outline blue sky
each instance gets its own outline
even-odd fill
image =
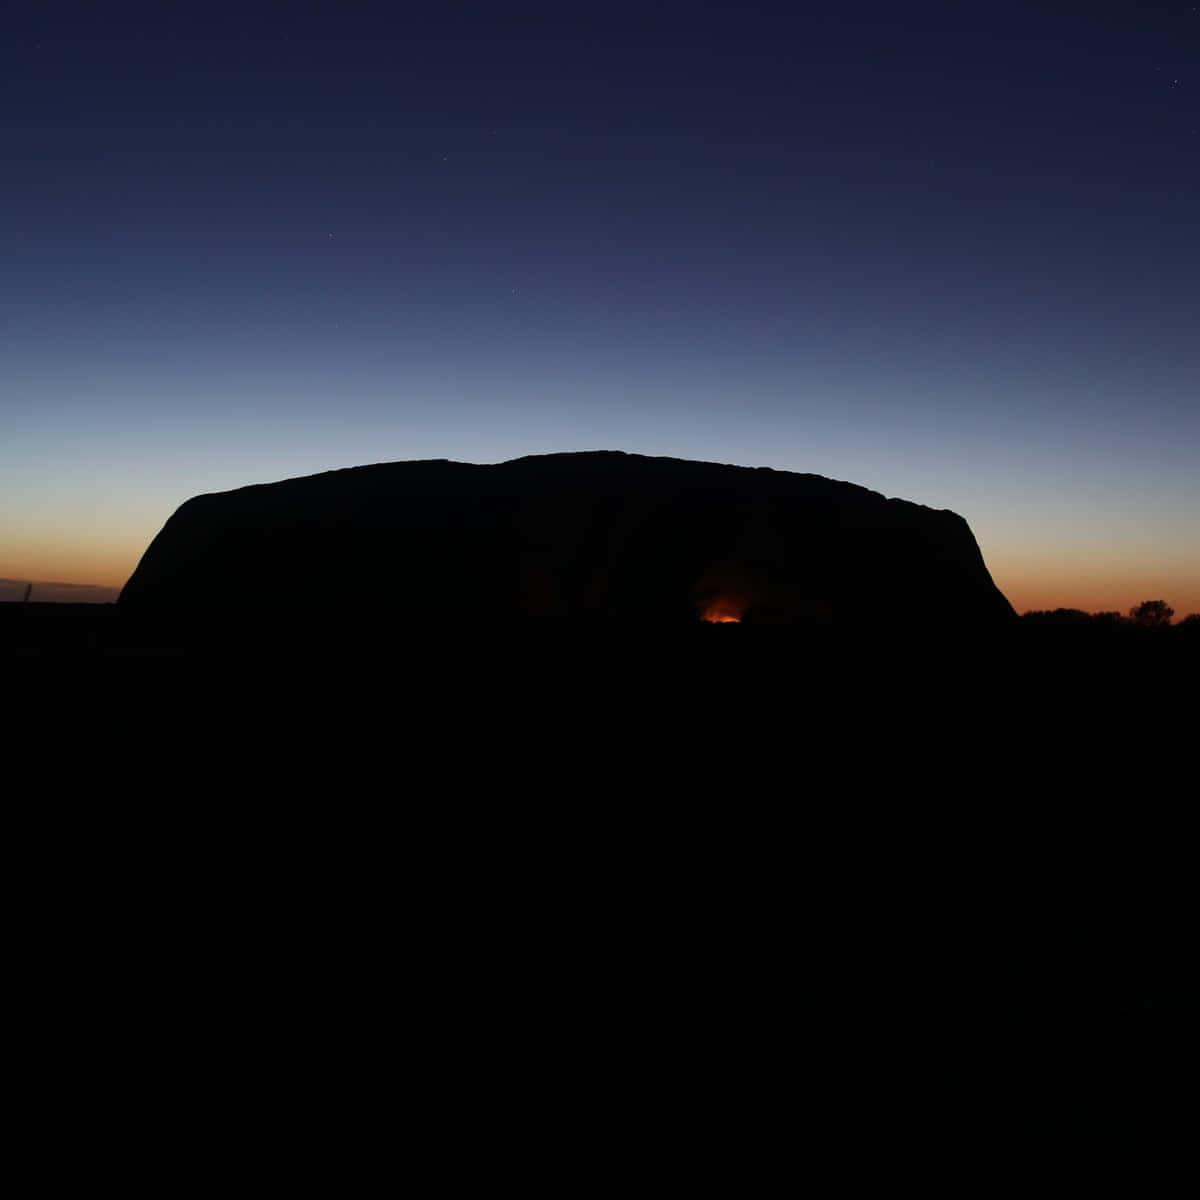
[[[119,586],[171,511],[191,494],[359,463],[431,456],[485,462],[545,451],[604,448],[812,471],[964,514],[996,579],[1017,607],[1122,608],[1161,595],[1182,611],[1200,610],[1198,249],[1200,21],[1191,5],[1008,5],[987,13],[959,4],[865,5],[846,15],[717,10],[524,9],[509,18],[382,5],[139,6],[33,8],[5,18],[0,319],[0,577]]]

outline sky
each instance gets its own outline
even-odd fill
[[[964,515],[997,583],[1017,608],[1122,609],[1153,597],[1200,612],[1200,10],[1190,3],[781,5],[340,3],[136,3],[4,5],[0,43],[0,598],[18,598],[27,579],[41,598],[110,598],[173,510],[191,495],[363,463],[423,458],[489,462],[549,451],[611,449],[812,472]]]

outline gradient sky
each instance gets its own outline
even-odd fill
[[[0,31],[0,577],[120,587],[165,519],[188,495],[367,462],[433,457],[488,462],[544,451],[607,448],[815,472],[965,515],[995,579],[1016,606],[1125,610],[1148,597],[1200,612],[1200,12],[1195,4],[944,3],[756,6],[371,4],[121,3],[5,5]]]

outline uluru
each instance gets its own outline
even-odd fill
[[[196,496],[180,506],[149,546],[120,596],[120,608],[129,618],[257,632],[299,620],[318,635],[324,623],[353,621],[357,629],[396,628],[400,623],[626,622],[663,626],[716,622],[836,628],[948,625],[989,629],[1014,619],[1013,610],[990,576],[975,538],[963,517],[819,475],[605,451],[535,455],[485,466],[437,459],[380,463]]]

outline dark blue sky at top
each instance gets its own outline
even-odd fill
[[[965,512],[1001,582],[1023,562],[1066,563],[1081,579],[1117,556],[1200,596],[1196,551],[1198,193],[1200,169],[1200,13],[1192,4],[871,4],[827,6],[486,6],[387,4],[43,5],[7,8],[0,24],[4,154],[0,160],[0,402],[10,437],[0,449],[8,576],[53,543],[70,559],[68,523],[116,556],[118,577],[175,504],[191,493],[364,461],[432,456],[491,461],[529,452],[602,446],[815,471]]]

